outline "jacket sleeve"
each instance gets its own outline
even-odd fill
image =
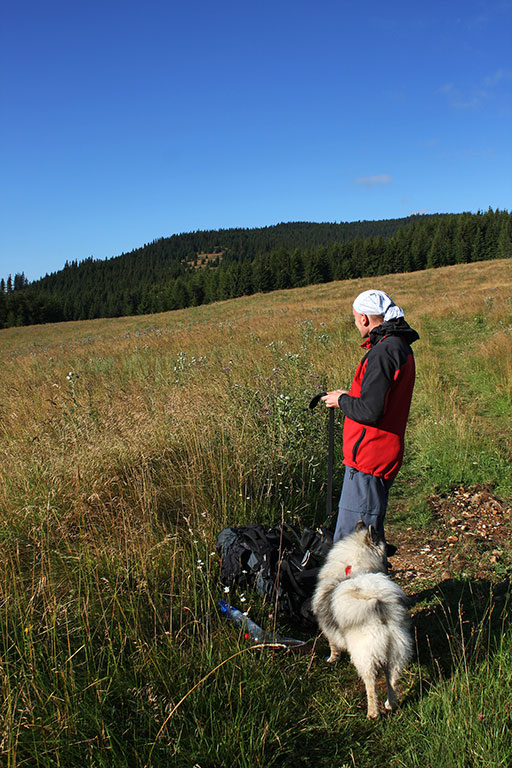
[[[388,392],[397,372],[399,371],[401,363],[399,349],[393,344],[388,344],[381,342],[371,349],[368,354],[362,380],[360,397],[355,397],[348,395],[341,395],[339,399],[340,409],[353,421],[372,426],[378,423],[385,413]]]

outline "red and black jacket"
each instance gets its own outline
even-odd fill
[[[348,395],[341,395],[338,402],[345,415],[343,434],[343,446],[344,464],[365,473],[389,479],[395,478],[401,465],[404,451],[404,437],[415,379],[415,369],[414,356],[410,345],[420,337],[402,318],[383,323],[372,330],[369,338],[362,346],[368,350],[357,369]]]

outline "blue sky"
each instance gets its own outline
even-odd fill
[[[199,229],[264,226],[284,221],[346,221],[400,217],[415,212],[457,212],[491,208],[512,209],[512,2],[508,0],[421,3],[369,1],[359,6],[345,0],[233,2],[229,0],[150,1],[27,2],[3,3],[0,19],[0,64],[2,72],[0,138],[0,277],[23,271],[30,280],[61,268],[66,260],[111,257],[163,236]]]

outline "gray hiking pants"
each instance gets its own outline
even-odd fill
[[[368,526],[372,525],[384,539],[384,520],[388,502],[389,489],[394,481],[363,473],[351,467],[346,467],[339,505],[339,509],[334,538],[335,542],[351,533],[360,519]]]

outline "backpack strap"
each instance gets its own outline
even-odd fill
[[[266,555],[270,553],[273,549],[266,536],[264,529],[258,525],[253,526],[247,526],[237,529],[242,538],[243,544],[257,556],[262,559]]]
[[[287,545],[292,547],[297,546],[302,550],[302,537],[298,531],[296,527],[284,521],[280,526],[283,534],[283,542],[285,539],[285,535],[288,538]]]
[[[283,559],[280,570],[281,574],[285,574],[292,586],[294,593],[305,599],[311,595],[311,589],[308,589],[299,584],[288,561]],[[310,584],[316,578],[319,568],[315,568],[304,572],[308,575],[308,580]]]

